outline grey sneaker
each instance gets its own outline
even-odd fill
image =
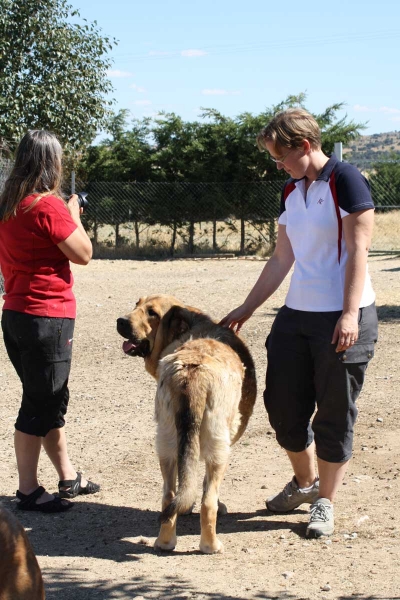
[[[334,509],[332,504],[329,499],[323,498],[318,498],[312,505],[310,508],[310,517],[308,526],[306,532],[306,538],[317,538],[331,535],[334,531]]]
[[[319,492],[319,478],[316,479],[311,490],[304,491],[299,487],[294,476],[281,492],[270,497],[266,501],[266,507],[272,512],[282,513],[291,511],[300,506],[301,504],[306,503],[312,504],[317,500]]]

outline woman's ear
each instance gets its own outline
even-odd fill
[[[308,139],[304,139],[302,142],[302,146],[305,155],[310,153],[308,152],[310,152],[312,148],[311,149],[311,144],[309,140]]]

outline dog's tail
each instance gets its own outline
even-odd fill
[[[176,514],[182,514],[190,510],[194,503],[196,498],[197,488],[197,472],[200,455],[200,429],[206,404],[206,395],[201,393],[198,389],[194,392],[189,384],[180,394],[179,407],[175,419],[178,441],[178,490],[176,495],[172,501],[162,512],[160,516],[160,522],[163,523],[167,521]]]

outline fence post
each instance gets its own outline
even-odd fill
[[[334,153],[340,162],[342,162],[342,142],[338,142],[334,143]]]

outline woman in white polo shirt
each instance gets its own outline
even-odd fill
[[[285,304],[278,313],[266,342],[268,362],[264,400],[270,421],[280,445],[286,450],[295,475],[281,492],[267,499],[267,508],[273,512],[289,512],[304,503],[311,503],[310,517],[305,536],[316,537],[333,534],[334,528],[333,501],[344,476],[352,453],[353,429],[357,415],[356,400],[362,388],[366,368],[374,353],[374,344],[377,339],[377,316],[374,301],[375,297],[368,272],[367,257],[372,234],[374,209],[367,181],[355,167],[324,154],[321,148],[321,132],[317,122],[307,111],[295,108],[279,113],[258,136],[259,148],[268,152],[278,169],[284,169],[290,177],[283,187],[276,249],[244,303],[221,320],[221,324],[238,331],[258,307],[276,291],[294,264],[294,268]],[[314,451],[317,455],[318,477],[315,468]]]

